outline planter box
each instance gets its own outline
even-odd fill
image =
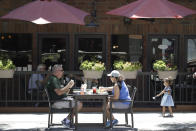
[[[136,79],[138,71],[137,70],[135,71],[125,71],[119,70],[119,72],[123,77],[125,79]]]
[[[0,70],[0,78],[13,78],[14,70]]]
[[[103,71],[92,71],[88,70],[90,71],[86,70],[83,70],[83,73],[85,78],[94,79],[98,79],[102,78]]]
[[[173,79],[176,79],[177,73],[177,71],[158,71],[158,75],[160,79],[162,79],[170,77]]]

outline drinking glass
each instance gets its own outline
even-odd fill
[[[93,94],[96,94],[96,87],[93,87]]]

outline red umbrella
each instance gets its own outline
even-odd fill
[[[84,25],[84,17],[90,14],[78,9],[71,6],[61,2],[57,0],[37,0],[33,2],[31,2],[29,3],[12,11],[6,15],[0,18],[15,19],[16,19],[28,21],[38,24],[58,23],[68,23],[79,24]]]
[[[105,14],[108,14],[122,16],[124,16],[130,18],[182,18],[185,16],[192,14],[196,14],[196,11],[189,9],[177,4],[170,2],[167,0],[139,0],[129,4],[116,9],[110,11]]]

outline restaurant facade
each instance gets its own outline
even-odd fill
[[[189,76],[196,71],[196,14],[180,19],[175,18],[173,19],[162,19],[130,19],[120,16],[107,15],[106,12],[134,1],[135,0],[60,0],[63,2],[87,12],[89,12],[91,15],[85,17],[85,21],[86,25],[80,25],[64,23],[56,23],[41,25],[37,25],[26,21],[2,19],[0,21],[0,45],[1,55],[5,55],[12,59],[17,68],[15,74],[28,71],[35,71],[38,64],[43,63],[47,65],[48,69],[55,64],[62,64],[65,71],[80,71],[79,68],[80,63],[90,57],[95,57],[105,63],[107,73],[113,69],[113,62],[120,59],[128,61],[138,61],[142,63],[142,71],[136,80],[132,80],[128,83],[138,86],[138,91],[136,97],[136,101],[143,102],[147,101],[153,103],[151,97],[156,93],[154,90],[156,81],[152,80],[153,69],[152,68],[152,64],[155,60],[162,59],[168,59],[174,62],[178,67],[178,73],[184,76],[177,78],[175,82],[175,87],[178,88],[175,93],[177,101],[181,104],[196,104],[196,89],[194,80]],[[18,1],[12,0],[0,0],[0,17],[8,13],[8,12],[34,0],[22,0]],[[196,10],[196,1],[192,0],[172,0],[170,1],[184,6],[191,9]],[[180,88],[181,83],[188,83],[193,87],[185,88]],[[162,44],[168,45],[167,49],[162,49],[158,47]],[[103,85],[107,85],[107,80],[102,80]],[[97,24],[93,25],[89,25],[92,21]],[[27,68],[32,66],[32,70]],[[189,78],[187,82],[187,74]],[[105,75],[103,79],[107,79]],[[15,80],[7,80],[12,82]],[[5,99],[9,101],[9,97]],[[6,89],[0,89],[3,91]]]

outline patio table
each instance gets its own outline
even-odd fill
[[[103,123],[102,123],[104,126],[105,128],[106,122],[106,102],[108,97],[108,93],[95,93],[97,94],[89,93],[81,94],[78,92],[75,94],[73,94],[73,98],[74,97],[76,102],[75,111],[76,111],[75,114],[75,128],[77,129],[79,123],[78,122],[78,116],[77,105],[77,101],[86,102],[97,102],[98,99],[99,100],[103,102],[103,107],[102,111],[103,115]],[[96,100],[96,101],[92,101],[95,100]]]

